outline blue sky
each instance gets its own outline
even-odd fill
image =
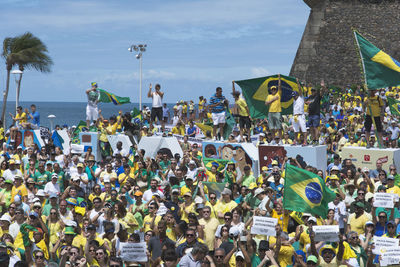
[[[129,96],[133,102],[138,102],[139,82],[139,62],[133,53],[129,53],[128,48],[133,43],[146,43],[148,48],[143,57],[143,95],[147,94],[149,83],[160,83],[165,94],[165,102],[173,102],[181,99],[198,101],[198,96],[203,95],[208,98],[214,93],[217,86],[221,86],[227,96],[231,89],[231,81],[252,78],[277,73],[288,74],[291,66],[309,14],[309,9],[303,1],[283,0],[159,0],[137,1],[119,0],[109,1],[94,1],[0,0],[1,9],[0,40],[30,31],[46,44],[54,61],[54,65],[50,74],[43,74],[30,70],[25,71],[22,83],[21,101],[69,101],[86,102],[85,89],[90,88],[90,81],[97,81],[100,87],[121,96]],[[5,86],[5,60],[1,59],[0,77],[1,91]],[[15,84],[13,80],[10,87],[9,100],[15,100]]]

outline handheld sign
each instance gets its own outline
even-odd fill
[[[313,230],[315,233],[315,241],[319,242],[320,241],[331,242],[335,242],[339,241],[339,226],[337,225],[323,225],[319,226],[313,226]]]
[[[374,207],[393,208],[394,206],[394,196],[393,194],[385,193],[375,193],[374,196],[374,200],[373,205]]]
[[[275,227],[278,223],[278,219],[277,218],[273,218],[258,216],[254,216],[253,219],[253,224],[251,228],[251,234],[257,234],[271,236],[275,236],[276,234]]]
[[[399,247],[399,240],[395,238],[381,237],[374,236],[374,242],[375,246],[373,250],[372,249],[373,254],[380,255],[385,252],[386,252],[388,248],[395,248]]]
[[[143,262],[147,262],[148,260],[146,252],[146,244],[145,242],[137,243],[130,243],[124,242],[122,243],[121,244],[121,256],[122,260],[127,261]]]
[[[390,248],[383,248],[381,251],[381,255],[380,266],[385,266],[399,264],[400,262],[400,247],[392,247]]]

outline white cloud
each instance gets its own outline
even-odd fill
[[[271,75],[271,72],[268,70],[262,67],[255,67],[251,69],[251,75],[255,77],[259,77]]]

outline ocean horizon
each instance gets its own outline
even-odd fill
[[[35,104],[40,115],[40,125],[46,127],[51,127],[50,119],[47,116],[52,115],[57,116],[53,119],[53,126],[57,125],[61,126],[65,124],[69,126],[77,125],[80,120],[86,121],[86,108],[87,102],[73,102],[51,101],[21,101],[19,105],[30,110],[30,105]],[[139,103],[131,103],[120,105],[115,105],[112,103],[99,103],[99,108],[102,112],[103,117],[107,119],[113,115],[117,115],[120,110],[124,113],[132,111],[135,107],[139,109]],[[8,101],[6,108],[6,122],[7,128],[13,123],[9,113],[15,114],[15,101]],[[174,105],[173,103],[166,103],[170,110],[171,117],[173,113],[172,109]],[[142,103],[142,107],[144,105],[151,107],[151,103]],[[2,109],[2,101],[0,104],[0,112]]]

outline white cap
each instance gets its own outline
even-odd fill
[[[308,220],[308,222],[312,221],[316,223],[317,223],[317,219],[316,218],[312,216],[312,218],[311,216]]]
[[[39,198],[35,197],[31,202],[31,203],[40,202],[41,202]]]
[[[196,165],[196,164],[194,160],[190,160],[189,162],[189,166],[191,164]]]
[[[45,197],[46,196],[44,190],[43,189],[39,189],[36,194],[36,196],[41,196]]]
[[[80,179],[78,176],[74,176],[70,179],[73,181],[79,181]]]
[[[256,196],[265,192],[264,191],[262,188],[257,188],[255,191],[254,195]]]
[[[239,236],[240,232],[238,228],[236,227],[231,227],[229,230],[229,235],[238,236]]]
[[[244,255],[242,251],[239,251],[235,253],[235,257],[240,257],[244,259],[245,259]]]
[[[67,220],[65,223],[66,226],[77,227],[77,223],[75,221],[71,220]]]
[[[339,170],[338,166],[335,165],[331,167],[331,171],[334,170],[340,171]]]
[[[194,200],[194,203],[197,204],[203,203],[203,199],[199,196],[196,196]]]
[[[105,177],[103,180],[104,183],[110,183],[111,182],[109,177]]]
[[[10,215],[6,214],[5,214],[0,217],[0,221],[8,221],[11,225],[11,219]]]

